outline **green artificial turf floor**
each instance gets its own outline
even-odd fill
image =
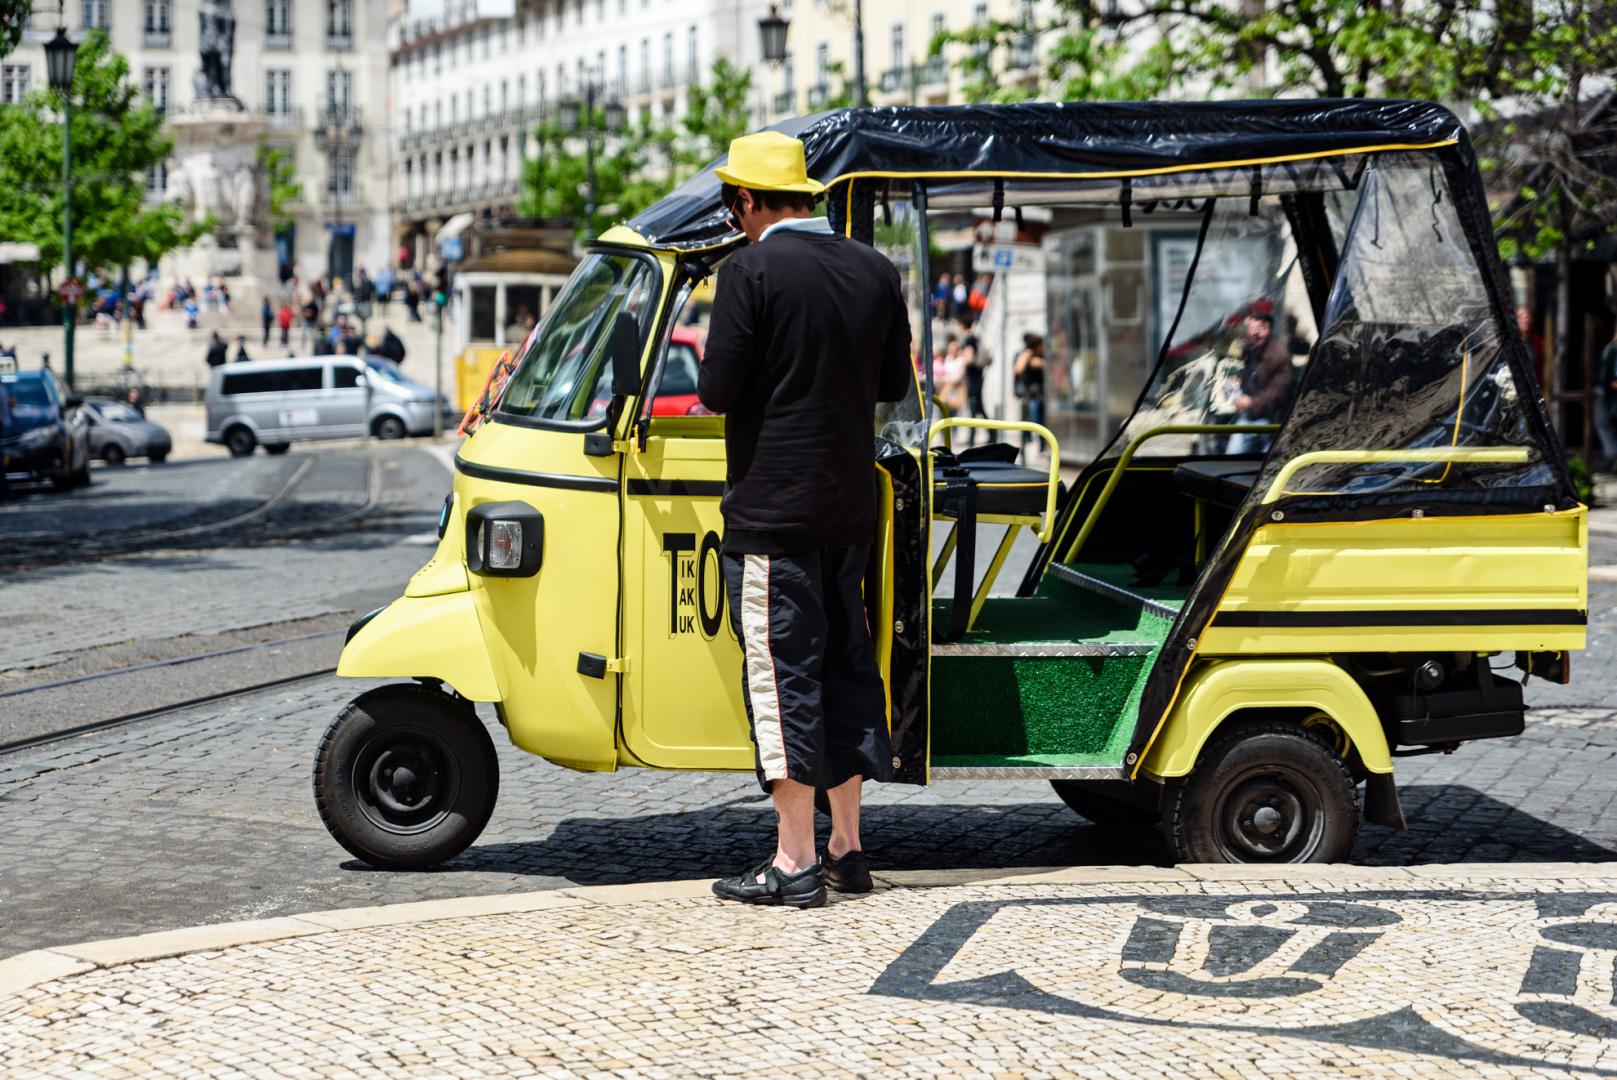
[[[1145,655],[1103,657],[1067,656],[944,655],[931,658],[932,763],[936,766],[1120,765],[1132,734],[1144,681],[1169,630],[1169,620],[1079,589],[1052,587],[1043,595],[1024,598],[993,598],[986,601],[976,627],[961,644],[1069,643],[1138,644],[1151,646]],[[934,612],[934,626],[947,622],[949,601],[940,601]]]

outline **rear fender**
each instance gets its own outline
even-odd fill
[[[470,700],[494,702],[502,699],[470,591],[420,597],[404,596],[355,624],[341,655],[337,669],[338,676],[357,678],[425,678],[441,680]]]
[[[1147,750],[1141,771],[1157,779],[1189,775],[1206,741],[1223,722],[1237,711],[1274,709],[1323,711],[1337,724],[1369,774],[1390,774],[1393,770],[1389,746],[1374,707],[1356,682],[1342,668],[1322,659],[1216,661],[1197,671],[1182,689],[1167,720]]]

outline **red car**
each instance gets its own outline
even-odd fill
[[[662,378],[657,395],[652,404],[652,416],[713,415],[700,402],[697,395],[697,383],[701,353],[702,336],[695,328],[679,326],[672,330]]]

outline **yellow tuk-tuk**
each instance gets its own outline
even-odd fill
[[[1402,827],[1393,758],[1521,732],[1528,677],[1564,681],[1585,638],[1587,527],[1514,325],[1471,147],[1461,123],[1432,103],[1347,100],[838,110],[779,125],[804,141],[836,230],[886,249],[907,281],[920,355],[931,356],[929,223],[1043,207],[1053,235],[1102,222],[1122,240],[1095,255],[1109,304],[1076,315],[1051,273],[1050,327],[1081,325],[1102,341],[1142,334],[1156,359],[1131,413],[1068,488],[1061,485],[1058,400],[1047,424],[938,418],[928,364],[914,397],[876,416],[872,450],[882,509],[864,592],[887,688],[895,781],[921,785],[961,777],[1048,781],[1075,810],[1100,823],[1158,821],[1181,861],[1329,861],[1349,858],[1360,819]],[[488,702],[516,746],[573,769],[751,770],[753,754],[719,571],[726,468],[722,418],[658,409],[680,348],[688,383],[692,294],[745,239],[728,229],[711,168],[594,244],[459,452],[435,553],[396,601],[353,624],[337,673],[409,680],[365,692],[343,710],[321,742],[313,781],[322,818],[344,848],[379,868],[421,868],[455,856],[480,834],[496,802],[496,753],[473,703]],[[1017,464],[1015,444],[961,448],[970,427],[1043,442],[1048,463]],[[993,586],[1029,532],[1038,544],[1012,596]],[[1130,302],[1123,270],[1155,281],[1162,304]],[[1134,239],[1166,226],[1174,245]]]

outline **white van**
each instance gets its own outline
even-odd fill
[[[285,452],[293,440],[352,438],[370,434],[385,440],[432,433],[434,401],[446,416],[446,426],[453,422],[447,403],[432,390],[405,377],[395,362],[379,357],[330,355],[231,363],[212,368],[206,394],[207,442],[224,444],[234,456],[246,456],[261,444],[269,454]]]

